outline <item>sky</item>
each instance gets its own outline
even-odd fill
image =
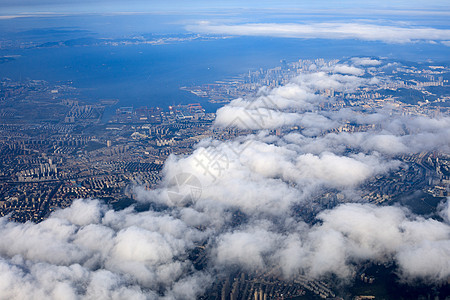
[[[345,10],[350,13],[362,10],[371,10],[375,9],[388,10],[439,10],[448,9],[449,6],[448,1],[420,1],[416,0],[410,1],[349,1],[333,1],[329,0],[315,1],[296,1],[292,0],[286,1],[253,0],[239,1],[235,0],[227,1],[214,1],[198,0],[190,1],[174,0],[162,1],[146,0],[148,1],[138,0],[129,1],[117,0],[110,1],[102,0],[97,1],[83,0],[78,1],[72,0],[46,0],[42,1],[34,0],[24,0],[20,1],[6,0],[2,0],[0,4],[3,14],[12,14],[46,12],[57,13],[77,13],[81,12],[90,13],[124,12],[128,11],[147,12],[197,12],[214,11],[226,9],[249,9],[253,10],[258,9],[286,9],[290,10],[294,9],[303,10]]]
[[[83,29],[86,25],[82,20],[78,23],[69,21],[67,17],[87,15],[92,19],[92,26],[100,23],[93,18],[97,16],[118,17],[114,22],[125,28],[134,28],[138,31],[149,32],[149,23],[158,23],[174,33],[184,32],[242,36],[261,36],[299,38],[358,39],[368,41],[380,41],[388,43],[406,43],[418,41],[438,42],[446,45],[450,45],[450,6],[447,1],[366,1],[362,2],[350,0],[344,1],[237,1],[206,1],[202,0],[188,1],[172,0],[168,1],[138,0],[129,1],[49,0],[40,1],[34,0],[25,0],[21,1],[3,0],[0,4],[0,19],[7,20],[13,18],[34,17],[46,21],[32,23],[35,28],[42,28],[43,24],[57,24],[64,26],[71,24]],[[60,18],[55,23],[46,20]],[[6,26],[7,30],[12,30],[15,26]],[[139,15],[140,19],[134,20],[134,15]],[[95,27],[87,29],[96,31]]]

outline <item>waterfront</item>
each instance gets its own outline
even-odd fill
[[[28,79],[45,80],[52,83],[59,82],[69,82],[81,92],[82,100],[93,102],[103,99],[119,99],[118,106],[162,106],[184,104],[202,101],[198,96],[179,89],[180,87],[206,84],[240,75],[249,71],[271,68],[279,65],[281,60],[292,61],[322,57],[327,59],[347,57],[354,55],[373,56],[388,52],[393,59],[408,59],[413,61],[430,59],[438,61],[446,59],[446,46],[421,43],[414,45],[416,49],[405,56],[404,50],[411,45],[392,45],[373,42],[364,42],[353,40],[328,41],[324,44],[322,40],[306,40],[275,38],[228,38],[226,39],[192,41],[158,45],[103,45],[67,46],[5,50],[0,50],[0,56],[17,55],[14,59],[0,65],[0,78],[10,78],[17,81]],[[214,112],[219,106],[203,101],[202,104],[208,112]],[[329,47],[334,48],[333,52],[328,51]]]

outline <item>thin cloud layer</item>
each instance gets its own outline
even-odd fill
[[[371,24],[373,23],[312,23],[308,24],[288,23],[259,23],[237,24],[225,25],[227,24],[216,24],[205,21],[196,24],[187,26],[186,29],[192,32],[216,34],[222,34],[244,36],[266,36],[290,38],[299,38],[346,39],[357,39],[369,41],[380,41],[390,43],[406,43],[414,41],[440,41],[447,42],[450,38],[450,30],[427,27],[405,27]]]

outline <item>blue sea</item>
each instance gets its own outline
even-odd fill
[[[116,106],[155,106],[166,107],[170,105],[197,102],[201,102],[209,111],[213,111],[219,106],[208,103],[205,98],[200,98],[179,88],[183,86],[197,85],[225,79],[260,68],[271,68],[280,65],[280,60],[295,61],[299,59],[332,58],[342,58],[354,56],[371,56],[414,61],[423,61],[427,60],[442,61],[448,60],[448,46],[424,43],[406,44],[391,44],[353,40],[290,39],[282,38],[248,37],[236,37],[232,38],[206,41],[193,41],[159,45],[86,46],[71,46],[36,48],[17,50],[1,50],[0,55],[19,55],[15,60],[0,64],[0,77],[6,77],[17,80],[29,78],[46,80],[50,82],[71,81],[80,91],[84,100],[95,101],[102,99],[117,99],[121,102]]]

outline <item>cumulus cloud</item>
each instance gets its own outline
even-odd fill
[[[450,258],[449,244],[450,226],[431,219],[425,219],[412,215],[405,209],[398,207],[378,207],[366,204],[344,204],[332,210],[324,210],[318,217],[322,222],[314,226],[292,223],[282,224],[286,227],[281,230],[276,225],[256,224],[225,234],[218,239],[213,251],[215,262],[222,266],[240,265],[247,269],[280,268],[284,276],[288,278],[297,274],[305,274],[316,279],[329,273],[344,278],[351,276],[356,270],[357,264],[369,260],[379,263],[384,263],[394,260],[399,264],[400,271],[405,278],[410,279],[422,278],[431,281],[446,281],[450,274],[450,267],[448,262]]]
[[[381,62],[380,60],[366,57],[353,57],[352,59],[351,57],[351,62],[356,66],[377,66],[381,64]]]
[[[89,299],[125,298],[140,299],[157,298],[175,293],[176,286],[184,281],[190,281],[194,284],[201,274],[190,277],[192,265],[187,259],[187,251],[193,247],[195,241],[202,238],[201,233],[179,220],[168,215],[154,212],[137,213],[130,210],[115,212],[96,200],[76,200],[71,207],[53,214],[46,220],[38,224],[29,223],[21,224],[8,222],[6,218],[1,218],[0,231],[4,237],[0,247],[2,287],[0,291],[0,297],[5,299],[48,298],[58,299],[83,297]],[[202,279],[193,289],[192,298],[200,292],[206,281]]]
[[[384,25],[380,25],[369,23],[311,23],[307,24],[289,23],[258,23],[236,24],[227,25],[223,24],[216,24],[208,22],[200,22],[194,25],[190,25],[186,27],[189,31],[201,33],[224,34],[234,35],[257,36],[266,36],[296,38],[314,38],[337,39],[358,39],[372,41],[381,41],[391,43],[405,43],[419,40],[422,41],[436,40],[444,43],[450,39],[450,30],[427,27],[412,26],[404,27]]]
[[[308,74],[301,75],[293,79],[291,83],[285,86],[273,89],[268,91],[264,89],[260,91],[255,99],[236,99],[222,108],[218,109],[215,124],[218,127],[236,127],[242,129],[250,129],[254,130],[263,129],[274,129],[289,126],[299,125],[307,128],[311,134],[317,133],[315,128],[324,129],[329,129],[338,125],[322,114],[312,113],[299,114],[298,112],[312,110],[317,107],[320,102],[329,101],[318,95],[315,91],[320,90],[332,89],[337,92],[343,91],[350,92],[364,83],[370,84],[369,80],[357,76],[337,74],[328,74],[323,71],[319,71]],[[337,68],[345,68],[346,72],[341,73],[357,73],[361,76],[365,71],[354,67],[339,64]]]
[[[404,257],[418,253],[409,251],[414,248],[425,249],[428,243],[445,246],[448,236],[448,225],[432,220],[423,220],[400,208],[355,204],[348,204],[319,214],[320,225],[310,227],[305,223],[292,220],[288,223],[270,223],[275,219],[292,217],[293,207],[308,205],[313,195],[324,188],[334,188],[345,192],[373,177],[397,169],[402,164],[392,156],[409,153],[434,150],[449,151],[448,118],[408,117],[381,110],[368,114],[345,109],[330,111],[317,109],[322,103],[335,100],[316,94],[317,90],[332,89],[336,91],[351,92],[363,85],[373,84],[373,78],[358,77],[366,72],[362,69],[346,66],[346,70],[352,70],[357,75],[345,75],[334,68],[321,69],[296,77],[286,86],[269,90],[263,88],[254,98],[238,99],[217,111],[216,128],[250,130],[249,134],[227,141],[209,139],[202,141],[192,155],[185,157],[172,157],[165,163],[165,177],[171,178],[181,171],[193,174],[202,183],[202,194],[187,207],[162,196],[164,188],[149,193],[138,190],[143,201],[158,201],[168,206],[180,208],[187,220],[197,219],[223,233],[211,241],[211,258],[216,266],[223,268],[239,266],[250,271],[279,267],[285,277],[301,274],[317,277],[332,273],[344,278],[352,275],[358,263],[368,260],[379,262],[396,260],[403,275],[407,280],[418,278],[433,281],[443,281],[449,273],[446,264],[437,275],[429,272],[415,273]],[[349,124],[370,125],[364,132],[335,132],[329,130]],[[248,223],[239,228],[229,227],[234,211],[243,212]],[[279,137],[269,134],[268,130],[294,127],[299,129]],[[364,58],[352,60],[355,65],[364,66],[378,65],[378,61]],[[445,247],[441,247],[443,260],[448,257]],[[435,231],[436,237],[427,236],[426,230]],[[419,139],[428,143],[418,143]]]
[[[194,299],[203,292],[213,280],[210,276],[213,272],[196,271],[185,256],[195,240],[202,238],[202,234],[179,219],[152,212],[137,213],[130,211],[115,212],[94,200],[76,200],[73,207],[59,213],[78,212],[73,209],[96,209],[102,216],[101,220],[92,220],[92,224],[76,225],[65,219],[53,215],[47,220],[39,224],[17,224],[1,219],[0,231],[9,243],[13,242],[12,249],[5,246],[0,249],[0,297],[10,299],[20,299],[38,297],[57,299],[61,298],[110,299]],[[422,279],[431,282],[444,281],[450,276],[449,225],[435,220],[416,217],[402,207],[378,207],[371,204],[342,204],[335,209],[322,211],[318,216],[319,223],[313,226],[289,217],[281,221],[257,218],[247,224],[235,229],[223,225],[221,234],[208,234],[210,251],[210,266],[220,272],[229,269],[241,268],[246,271],[279,270],[282,277],[291,278],[301,273],[315,279],[331,274],[344,279],[355,273],[357,264],[369,260],[383,264],[394,259],[404,280]],[[56,222],[72,227],[72,231],[52,225]],[[20,231],[24,233],[12,240],[12,235]],[[42,234],[40,240],[33,238],[38,234]],[[61,259],[63,253],[69,258]],[[53,244],[50,250],[46,244]],[[121,224],[118,220],[125,218]]]
[[[398,275],[405,281],[445,282],[450,277],[450,234],[448,201],[439,205],[440,220],[416,216],[403,207],[379,206],[364,203],[354,191],[364,182],[399,168],[401,164],[396,155],[435,150],[448,152],[450,143],[450,118],[409,117],[382,110],[365,113],[349,109],[324,110],[320,107],[337,100],[325,91],[350,93],[365,85],[373,84],[373,78],[362,78],[364,68],[378,64],[374,59],[351,59],[353,66],[339,65],[334,68],[320,68],[292,79],[286,86],[273,89],[263,88],[253,97],[236,99],[218,111],[214,129],[220,132],[237,131],[243,134],[227,140],[209,138],[201,141],[191,155],[169,157],[164,166],[163,179],[159,187],[150,191],[138,186],[134,191],[139,202],[158,203],[159,211],[136,212],[133,207],[116,211],[94,199],[76,200],[70,207],[52,213],[48,219],[38,224],[29,223],[21,224],[8,222],[6,218],[0,219],[0,298],[19,299],[34,297],[45,298],[128,299],[195,299],[207,289],[219,273],[240,269],[250,272],[268,271],[290,280],[301,274],[316,279],[332,274],[344,280],[352,278],[361,263],[369,261],[379,263],[396,262]],[[326,210],[314,201],[326,191],[338,191],[346,202]],[[196,247],[204,248],[206,260],[205,269],[197,270],[190,257]],[[175,178],[181,173],[197,179],[182,189]],[[310,209],[316,212],[315,222],[306,222],[298,212]],[[366,126],[362,132],[333,130],[348,125]],[[285,131],[275,136],[274,130]],[[188,193],[181,198],[176,193]]]
[[[337,73],[352,75],[360,76],[364,74],[365,72],[364,70],[353,66],[350,66],[342,64],[338,64],[333,67],[333,71]]]

